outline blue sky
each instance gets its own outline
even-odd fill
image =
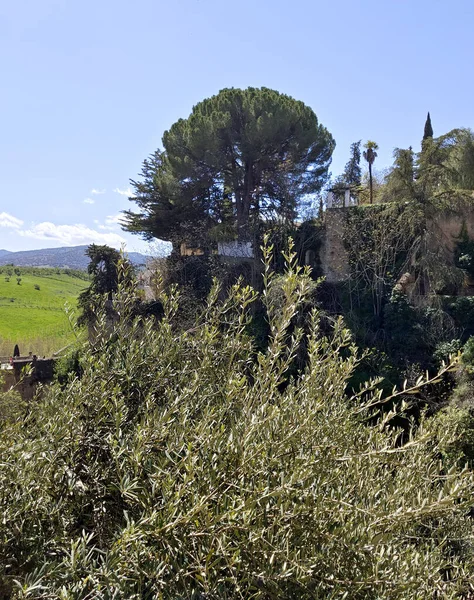
[[[2,82],[0,98],[0,249],[17,250],[95,242],[119,245],[125,239],[130,250],[144,250],[146,246],[139,238],[120,231],[117,214],[132,206],[126,197],[130,178],[136,178],[143,159],[160,145],[163,132],[178,118],[188,116],[194,104],[226,87],[266,86],[288,94],[310,105],[337,141],[331,172],[338,175],[347,160],[350,143],[359,139],[377,141],[380,147],[376,167],[390,166],[393,147],[419,146],[427,110],[431,112],[435,136],[458,126],[474,127],[473,35],[474,4],[473,0],[300,0],[242,0],[233,3],[226,0],[17,0],[0,3],[0,61]]]

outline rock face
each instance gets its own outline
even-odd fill
[[[406,271],[400,278],[395,285],[395,289],[409,296],[412,292],[415,284],[416,279],[414,275]]]

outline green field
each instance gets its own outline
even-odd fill
[[[0,267],[0,356],[12,355],[14,345],[18,344],[22,354],[26,354],[30,351],[39,355],[46,355],[58,350],[69,343],[74,337],[65,309],[66,303],[77,312],[77,296],[88,285],[87,276],[83,273],[65,269],[20,268],[20,274],[15,273],[15,267]],[[20,283],[16,282],[18,277],[22,277]]]

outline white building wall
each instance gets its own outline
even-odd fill
[[[218,255],[226,257],[239,258],[253,258],[254,254],[251,242],[233,241],[227,242],[218,242]]]

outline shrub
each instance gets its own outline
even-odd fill
[[[59,382],[60,385],[64,385],[69,381],[76,377],[81,378],[83,371],[82,363],[83,357],[83,344],[79,341],[78,341],[70,347],[67,352],[56,361],[54,368],[55,379]]]
[[[25,408],[25,404],[22,400],[20,394],[14,389],[10,389],[4,392],[0,391],[0,429],[4,428],[7,424],[16,422],[23,416]],[[4,387],[4,378],[0,372],[0,390]],[[0,592],[1,590],[1,583],[0,585]]]
[[[442,341],[437,344],[434,352],[433,357],[438,364],[442,363],[442,361],[446,361],[450,359],[448,358],[459,353],[462,347],[462,342],[458,339],[454,339],[450,341]]]
[[[434,418],[434,422],[440,433],[448,429],[453,432],[448,438],[442,434],[441,436],[440,451],[447,466],[451,466],[457,463],[468,463],[470,467],[474,466],[474,406],[461,406],[455,402],[441,409]],[[459,396],[464,396],[466,391],[463,391]],[[470,390],[471,394],[472,399],[472,390]]]
[[[472,521],[465,515],[474,494],[473,474],[455,467],[445,470],[439,459],[442,444],[448,443],[453,428],[442,430],[439,436],[425,419],[401,448],[397,431],[387,426],[396,409],[372,426],[366,421],[375,415],[380,396],[372,382],[358,395],[346,396],[347,383],[359,360],[349,332],[338,319],[330,336],[320,334],[318,312],[314,309],[307,339],[308,363],[304,370],[288,377],[304,333],[297,325],[299,309],[310,288],[309,276],[295,267],[293,254],[287,274],[276,282],[267,266],[262,300],[267,308],[270,336],[267,350],[258,352],[246,331],[256,294],[249,286],[234,285],[224,300],[217,285],[211,291],[201,318],[187,331],[177,331],[174,322],[180,299],[174,287],[162,296],[164,314],[160,322],[141,318],[130,321],[135,298],[119,286],[113,309],[121,316],[111,327],[104,315],[97,319],[98,332],[82,359],[83,377],[49,388],[23,422],[5,427],[0,436],[0,514],[0,582],[17,597],[60,598],[264,599],[277,598],[467,598],[472,591]]]

